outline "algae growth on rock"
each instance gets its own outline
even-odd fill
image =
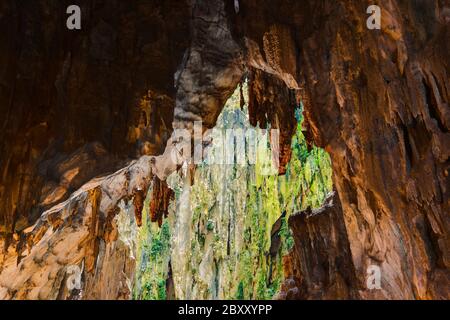
[[[157,223],[151,223],[148,215],[151,190],[148,191],[143,213],[143,225],[139,230],[137,249],[137,266],[134,290],[134,298],[142,299],[272,299],[279,290],[283,277],[282,258],[292,246],[293,241],[287,223],[287,218],[293,213],[308,207],[319,207],[332,189],[330,158],[324,150],[314,147],[309,151],[301,130],[302,120],[302,105],[296,109],[297,131],[292,140],[292,156],[285,175],[280,177],[275,171],[269,175],[265,169],[271,161],[269,143],[259,140],[256,150],[256,164],[217,164],[207,159],[196,167],[192,186],[188,176],[178,172],[169,177],[168,183],[175,193],[175,198],[169,206],[169,215],[160,228]],[[215,129],[243,129],[250,128],[247,105],[241,107],[239,90],[237,88],[220,115]],[[208,153],[212,157],[222,147],[214,135]],[[244,100],[248,102],[247,85],[243,84]]]

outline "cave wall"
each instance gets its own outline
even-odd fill
[[[323,11],[342,17],[340,22],[328,18],[322,31],[312,33],[303,43],[301,68],[304,78],[307,115],[314,142],[328,150],[332,157],[336,188],[341,200],[356,276],[365,284],[367,267],[374,264],[381,268],[381,290],[361,291],[361,298],[448,298],[449,268],[449,165],[449,70],[448,44],[450,39],[448,20],[442,16],[450,3],[424,1],[385,1],[379,3],[384,10],[382,14],[382,30],[378,32],[361,29],[365,21],[364,15],[357,14],[365,9],[365,2],[344,1],[338,5],[324,4]]]
[[[94,176],[123,167],[123,160],[146,154],[156,154],[162,151],[171,132],[175,93],[173,76],[189,44],[190,34],[189,22],[190,8],[186,1],[100,1],[82,0],[76,2],[81,8],[81,30],[67,30],[66,25],[66,9],[72,1],[7,1],[0,4],[0,122],[2,126],[2,140],[0,154],[0,233],[7,235],[21,231],[35,221],[44,210],[66,199],[70,194]]]
[[[28,228],[10,243],[0,257],[0,300],[9,299],[130,299],[135,268],[135,256],[136,218],[138,207],[135,203],[133,195],[138,191],[149,189],[152,183],[151,157],[143,156],[122,169],[110,175],[92,180],[82,186],[65,201],[44,212],[34,225]],[[0,245],[4,245],[4,238],[0,238]]]
[[[360,299],[359,291],[364,285],[358,282],[351,257],[351,253],[346,229],[343,223],[343,213],[339,198],[335,192],[331,192],[320,208],[308,208],[289,217],[289,224],[292,230],[295,244],[291,252],[284,257],[285,279],[278,294],[277,299],[285,300],[312,299],[318,300],[329,299]]]
[[[186,155],[176,153],[190,142],[181,140],[175,135],[169,140],[172,129],[192,128],[191,120],[203,120],[205,128],[213,126],[225,102],[242,79],[243,66],[240,48],[231,36],[223,1],[185,2],[136,1],[132,2],[86,1],[81,4],[86,29],[68,39],[65,33],[65,3],[53,1],[15,4],[12,0],[1,5],[2,23],[18,26],[7,37],[1,56],[8,62],[22,53],[21,48],[15,49],[13,39],[27,38],[36,55],[16,62],[17,68],[24,68],[42,60],[42,68],[51,64],[57,70],[38,83],[48,85],[46,112],[53,116],[41,125],[53,128],[47,137],[42,131],[35,135],[44,142],[40,149],[33,150],[34,159],[22,150],[16,150],[21,159],[16,159],[11,150],[22,145],[21,131],[31,130],[35,120],[22,123],[22,117],[40,117],[43,113],[33,109],[31,97],[19,107],[21,95],[17,99],[10,79],[21,75],[16,68],[5,74],[2,89],[9,100],[0,104],[7,110],[4,122],[12,137],[3,141],[2,213],[0,244],[3,249],[0,259],[0,299],[130,299],[134,273],[134,227],[140,223],[143,195],[157,179],[163,180],[184,161]],[[72,277],[71,268],[76,266],[81,273],[79,290],[67,290],[67,280]],[[39,30],[48,36],[45,42],[33,43],[40,35]],[[49,16],[50,26],[40,24],[41,15]],[[38,96],[43,89],[32,87],[39,81],[34,78],[30,85]],[[47,55],[61,54],[64,59],[41,59]],[[59,47],[63,38],[69,48]],[[27,85],[27,81],[17,81],[22,85]],[[149,158],[146,154],[161,155]],[[125,165],[137,157],[138,161]],[[25,177],[23,183],[17,177]]]
[[[386,1],[378,1],[382,9],[382,30],[370,30],[366,28],[366,10],[370,1],[285,1],[281,6],[251,1],[241,3],[241,17],[237,17],[237,34],[246,36],[247,54],[254,55],[256,43],[267,65],[289,65],[290,59],[280,53],[292,47],[296,48],[296,68],[289,68],[298,85],[301,98],[305,106],[306,128],[310,141],[327,150],[332,158],[335,184],[342,204],[343,218],[350,245],[352,263],[361,288],[359,294],[360,298],[448,298],[449,274],[448,270],[449,186],[449,75],[448,55],[449,31],[449,1]],[[376,265],[381,268],[382,290],[368,290],[364,283],[369,265]],[[281,67],[273,67],[265,71],[286,79]]]
[[[328,150],[332,159],[335,185],[342,207],[342,225],[348,237],[351,261],[359,287],[358,298],[448,298],[449,268],[449,117],[449,77],[450,3],[444,0],[379,0],[382,11],[382,30],[367,30],[366,25],[368,1],[347,0],[283,1],[239,1],[239,11],[232,1],[95,1],[79,1],[86,16],[82,32],[70,32],[64,29],[66,1],[11,1],[0,3],[0,25],[5,31],[0,36],[0,106],[3,135],[1,149],[0,208],[1,244],[5,247],[0,270],[1,295],[6,298],[55,298],[54,290],[43,289],[56,283],[55,276],[42,280],[31,279],[30,271],[54,267],[63,274],[69,261],[58,260],[58,251],[46,251],[48,239],[55,231],[66,232],[73,222],[70,213],[64,221],[42,229],[48,222],[48,213],[69,211],[74,202],[80,204],[81,225],[91,244],[87,246],[80,236],[76,242],[83,252],[69,263],[88,263],[91,276],[96,272],[90,261],[96,256],[104,233],[96,234],[89,220],[91,201],[81,204],[102,182],[83,184],[92,178],[123,166],[122,160],[144,154],[160,155],[173,128],[190,128],[191,121],[202,119],[206,129],[213,126],[224,103],[241,80],[247,68],[253,68],[278,79],[274,88],[296,90],[305,107],[306,131],[309,141]],[[152,173],[164,180],[180,164],[167,157],[180,139],[170,139],[162,157],[140,159],[138,166],[142,169],[136,177],[119,171],[115,173],[125,183],[118,193],[104,185],[99,200],[102,216],[114,215],[139,192],[148,188]],[[369,290],[364,286],[367,268],[371,265],[381,266],[382,290]],[[282,119],[287,129],[292,124],[283,117],[283,108],[278,108],[267,120]],[[116,292],[90,294],[89,288],[84,297],[128,297]],[[33,259],[43,249],[48,263]],[[256,118],[261,110],[256,103],[251,116]],[[23,237],[29,242],[28,251],[22,250]],[[19,274],[17,282],[10,283],[10,276]],[[100,277],[96,283],[105,284],[108,280]],[[61,203],[80,187],[75,196]],[[126,213],[133,219],[133,206]],[[303,297],[314,297],[306,291]]]
[[[0,36],[0,121],[3,129],[0,157],[0,247],[0,299],[130,299],[134,271],[132,225],[136,224],[134,216],[140,210],[134,198],[150,184],[151,169],[149,158],[138,165],[138,174],[132,174],[132,169],[109,174],[128,165],[131,159],[144,155],[161,153],[171,133],[175,98],[174,75],[189,44],[191,7],[186,1],[102,1],[80,0],[82,29],[71,31],[66,28],[66,8],[73,3],[69,1],[11,1],[0,3],[0,25],[3,31]],[[69,291],[66,283],[81,280],[81,287]],[[104,180],[89,180],[102,175]],[[81,271],[80,279],[73,269]]]

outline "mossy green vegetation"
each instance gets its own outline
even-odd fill
[[[257,144],[256,164],[210,164],[206,161],[196,168],[193,186],[186,186],[179,175],[169,184],[174,188],[175,198],[169,217],[159,229],[157,225],[149,223],[147,218],[148,198],[144,208],[144,221],[139,233],[137,248],[137,267],[134,297],[138,299],[165,299],[166,281],[170,262],[172,266],[176,297],[182,299],[271,299],[279,290],[283,277],[282,256],[294,246],[287,220],[292,213],[310,207],[319,207],[332,189],[330,158],[324,150],[317,148],[308,149],[302,131],[302,106],[298,106],[296,116],[298,124],[296,133],[292,140],[292,159],[288,165],[286,175],[268,174],[266,168],[271,162],[270,145],[263,141]],[[216,128],[226,129],[249,128],[247,106],[240,108],[239,89],[230,98],[218,120]],[[273,250],[273,225],[281,218],[281,226],[275,234],[281,244]],[[213,143],[209,151],[212,155],[218,147]],[[244,96],[248,89],[244,86]]]
[[[170,259],[170,242],[171,238],[170,229],[170,220],[165,220],[160,228],[157,223],[152,223],[149,218],[148,212],[149,208],[149,200],[152,193],[149,192],[145,202],[143,213],[143,217],[142,226],[139,230],[137,240],[137,265],[135,285],[133,295],[135,299],[152,300],[166,300],[166,281],[168,273],[168,267]]]

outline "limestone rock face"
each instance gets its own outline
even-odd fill
[[[348,1],[336,6],[329,5],[329,9],[348,19],[349,23],[328,20],[320,33],[313,32],[303,43],[302,68],[305,86],[304,96],[307,103],[307,116],[314,141],[328,150],[332,157],[336,188],[342,204],[344,221],[349,240],[352,259],[357,277],[364,282],[369,265],[381,267],[382,289],[363,292],[361,298],[448,298],[449,268],[449,157],[449,69],[448,45],[450,38],[448,23],[442,23],[436,13],[443,9],[437,1],[433,3],[422,1],[414,2],[386,1],[382,3],[385,13],[381,32],[358,30],[357,26],[363,25],[362,16],[355,13],[363,9],[363,5]]]
[[[173,120],[176,128],[190,128],[189,120],[203,120],[205,127],[212,126],[226,100],[241,80],[243,72],[241,50],[228,29],[224,2],[218,1],[193,3],[181,1],[165,2],[124,2],[111,4],[107,1],[85,1],[81,4],[83,31],[68,31],[65,27],[65,6],[61,3],[51,5],[41,2],[20,5],[8,0],[0,6],[1,24],[11,31],[1,35],[1,104],[5,137],[2,143],[0,193],[1,212],[0,216],[2,255],[0,262],[0,278],[1,298],[16,299],[90,298],[105,299],[130,298],[134,269],[133,226],[140,223],[142,199],[155,177],[163,180],[181,164],[184,156],[177,153],[177,145],[188,143],[170,138]],[[123,167],[126,159],[148,154],[161,155],[154,158],[141,157],[137,165],[138,174],[133,175],[134,163],[104,178],[96,178]],[[66,281],[74,281],[73,266],[82,272],[80,291],[67,290]],[[53,249],[53,243],[61,245],[58,251]]]
[[[112,175],[92,180],[74,193],[65,201],[42,214],[35,225],[25,230],[18,241],[10,245],[0,261],[2,267],[0,277],[0,299],[129,299],[131,292],[131,285],[134,273],[134,243],[136,223],[134,215],[135,207],[130,196],[137,190],[147,189],[151,181],[151,157],[144,157]]]
[[[189,24],[190,8],[185,1],[96,1],[86,0],[78,2],[81,9],[81,31],[66,29],[67,3],[63,1],[34,1],[21,3],[7,0],[0,5],[0,118],[2,133],[0,164],[0,231],[6,238],[35,222],[45,209],[68,198],[71,193],[95,176],[114,171],[125,166],[121,160],[133,158],[145,154],[161,154],[171,132],[175,92],[173,82],[174,74],[189,43],[190,35]],[[85,156],[87,146],[96,143],[93,157]],[[74,165],[65,165],[72,154]],[[49,189],[53,189],[54,196],[48,196]],[[71,180],[70,186],[63,180]]]
[[[250,123],[255,127],[259,125],[262,128],[266,128],[270,125],[272,129],[279,129],[279,135],[278,140],[280,145],[279,152],[279,174],[286,174],[286,166],[291,157],[291,147],[290,143],[296,128],[295,113],[295,109],[298,104],[296,92],[285,85],[282,80],[272,75],[263,72],[260,70],[254,69],[250,78],[249,99],[249,109]]]
[[[359,283],[355,275],[355,269],[352,261],[347,232],[343,222],[343,215],[338,196],[333,192],[328,197],[323,206],[317,209],[309,209],[293,215],[288,220],[294,236],[295,245],[290,255],[286,259],[291,261],[285,264],[286,279],[277,298],[290,300],[297,299],[355,299],[360,298],[359,291],[364,288],[364,283]]]
[[[364,284],[368,269],[372,264],[381,267],[382,283],[380,290],[362,290],[360,298],[448,298],[449,268],[448,260],[449,246],[449,164],[449,68],[448,61],[449,25],[444,12],[448,12],[449,4],[444,1],[421,1],[409,2],[388,0],[378,3],[382,9],[382,30],[367,30],[366,25],[368,1],[286,1],[279,5],[250,1],[241,4],[237,33],[258,44],[260,52],[265,52],[265,62],[270,63],[273,50],[267,50],[263,39],[278,39],[272,41],[274,48],[288,47],[293,41],[297,51],[297,67],[290,69],[295,75],[305,107],[309,140],[326,149],[332,157],[335,183],[343,211],[343,220],[350,246],[351,260],[360,283]],[[278,25],[291,26],[290,36],[279,30]],[[286,58],[279,54],[280,65],[287,64]],[[285,78],[278,70],[272,70],[281,79]],[[251,47],[249,54],[256,51]]]
[[[192,121],[202,120],[205,129],[213,127],[224,104],[248,70],[253,75],[254,101],[251,117],[275,123],[282,131],[282,163],[289,161],[289,137],[296,120],[289,116],[293,107],[282,105],[303,102],[308,141],[326,149],[332,157],[336,195],[333,202],[337,207],[308,218],[300,216],[290,219],[297,245],[289,261],[295,277],[290,296],[307,299],[334,298],[449,299],[450,133],[449,82],[450,2],[443,0],[379,0],[382,11],[381,31],[366,29],[368,0],[328,0],[238,1],[240,10],[235,10],[233,1],[215,0],[171,1],[80,1],[82,12],[82,31],[70,31],[65,28],[65,1],[21,1],[5,0],[0,3],[0,121],[3,136],[0,148],[0,244],[4,247],[0,260],[0,298],[129,298],[133,267],[134,211],[155,175],[162,180],[179,167],[186,155],[172,153],[187,142],[171,136],[173,127],[191,130]],[[367,269],[375,264],[381,271],[381,289],[371,290],[366,287]],[[72,265],[81,270],[81,289],[68,291],[64,283],[74,275]],[[271,111],[264,102],[265,97],[276,105]],[[307,239],[300,232],[304,231],[311,236]]]

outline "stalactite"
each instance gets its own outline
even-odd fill
[[[161,226],[164,217],[167,217],[168,213],[168,209],[170,201],[173,200],[174,194],[172,189],[168,186],[166,181],[161,181],[156,175],[153,180],[153,186],[149,212],[150,216],[152,222],[157,222]]]

